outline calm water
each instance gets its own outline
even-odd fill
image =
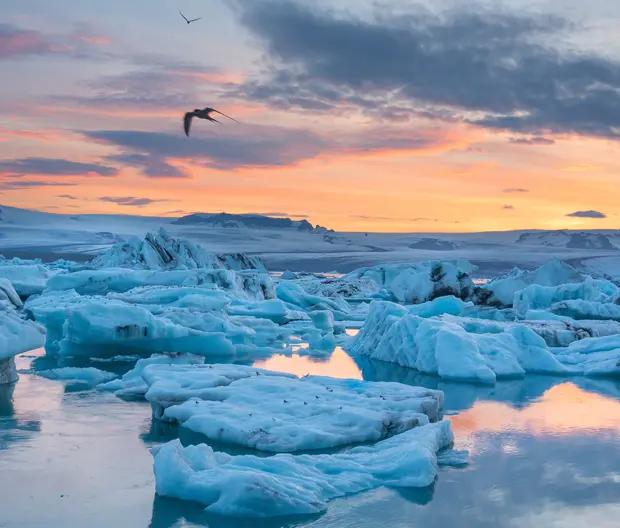
[[[0,527],[231,527],[289,526],[336,527],[586,527],[591,528],[619,526],[620,508],[620,381],[565,380],[532,376],[526,380],[501,383],[492,388],[444,382],[385,364],[367,361],[357,363],[340,349],[329,359],[316,361],[306,357],[275,357],[259,364],[264,367],[293,372],[404,382],[445,390],[447,410],[460,448],[470,449],[470,465],[463,469],[443,468],[433,489],[417,490],[380,489],[333,502],[322,517],[245,523],[206,515],[198,505],[155,498],[150,447],[178,435],[176,428],[152,422],[148,403],[120,401],[114,395],[65,390],[63,384],[24,373],[12,392],[0,392]],[[132,365],[92,363],[96,367],[121,373]],[[30,368],[33,358],[20,357],[17,368]],[[50,368],[49,359],[34,359],[35,368]]]

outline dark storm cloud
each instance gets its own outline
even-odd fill
[[[451,119],[458,118],[487,127],[536,134],[570,133],[617,138],[620,134],[620,65],[618,61],[588,52],[554,50],[549,43],[573,30],[568,23],[557,18],[485,11],[469,8],[435,15],[415,7],[408,13],[393,14],[383,10],[372,21],[324,10],[309,3],[280,0],[237,0],[235,4],[240,20],[263,45],[269,59],[265,76],[236,88],[236,96],[267,102],[281,108],[297,107],[316,111],[351,106],[361,110],[401,107],[400,116],[423,114]]]
[[[601,219],[607,218],[607,215],[598,211],[592,210],[585,211],[578,211],[565,215],[568,217],[584,218]]]
[[[446,144],[448,140],[437,133],[370,128],[359,133],[333,137],[323,136],[307,130],[244,125],[215,135],[188,138],[180,134],[174,134],[140,131],[93,131],[81,132],[89,139],[118,147],[123,152],[108,158],[109,162],[122,163],[142,168],[145,175],[152,177],[185,177],[185,173],[169,164],[172,159],[184,159],[208,167],[224,170],[289,166],[326,154],[350,155],[371,154],[388,150],[416,151]]]
[[[190,178],[189,173],[184,169],[175,167],[167,162],[164,158],[155,154],[128,153],[110,156],[106,159],[110,162],[120,163],[122,165],[131,166],[140,169],[142,174],[150,178]]]
[[[44,158],[33,157],[29,158],[24,158],[0,161],[0,174],[16,176],[31,175],[85,176],[115,177],[119,172],[116,168],[97,163],[85,163],[56,158]]]
[[[86,136],[94,140],[114,145],[126,151],[122,156],[137,155],[135,162],[139,159],[145,160],[150,156],[156,156],[159,160],[176,159],[191,159],[210,167],[226,170],[232,170],[245,167],[270,167],[291,165],[301,160],[317,156],[325,147],[325,140],[309,132],[301,131],[272,131],[271,133],[230,136],[215,135],[201,138],[192,137],[188,138],[182,135],[152,132],[130,131],[107,131],[85,132]]]

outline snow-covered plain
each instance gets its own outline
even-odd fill
[[[154,421],[177,423],[200,436],[199,445],[184,447],[177,439],[154,448],[156,491],[161,495],[198,502],[216,514],[244,517],[321,513],[332,499],[382,486],[427,487],[435,480],[439,462],[463,462],[463,455],[449,451],[453,437],[450,422],[443,419],[444,392],[410,385],[289,374],[250,366],[256,361],[296,354],[303,343],[306,354],[325,360],[340,345],[359,364],[403,366],[413,377],[493,386],[510,380],[542,375],[597,380],[620,377],[620,290],[611,273],[593,275],[554,258],[533,270],[514,269],[483,284],[473,281],[477,266],[455,254],[465,244],[437,245],[448,258],[437,259],[437,248],[429,260],[394,258],[400,250],[381,251],[384,261],[381,265],[360,267],[343,275],[302,273],[270,274],[257,256],[217,250],[181,238],[171,231],[154,231],[156,219],[141,219],[150,232],[144,239],[104,233],[115,244],[91,262],[63,260],[47,263],[18,258],[0,261],[0,359],[6,382],[15,378],[11,363],[14,355],[45,345],[45,355],[36,374],[77,390],[92,389],[150,403]],[[552,237],[520,237],[516,245],[533,243],[556,250],[561,240],[569,240],[562,251],[612,251],[600,237],[588,242],[562,233]],[[213,442],[258,450],[262,455],[224,454],[208,444]],[[8,211],[14,233],[27,228],[28,213]],[[325,231],[295,232],[295,237],[312,237],[319,247]],[[141,358],[118,373],[115,358]],[[48,225],[61,227],[67,219],[55,218]],[[361,330],[351,338],[345,331],[354,327]],[[71,220],[96,225],[97,219]]]
[[[162,226],[173,236],[202,244],[215,254],[245,254],[260,257],[270,270],[318,271],[336,270],[343,273],[362,267],[387,263],[466,259],[478,266],[477,275],[486,277],[509,271],[514,265],[528,270],[542,265],[554,257],[570,263],[582,271],[603,277],[620,273],[620,234],[615,230],[581,231],[524,231],[451,234],[439,233],[389,234],[381,233],[341,233],[329,235],[318,232],[293,229],[223,227],[217,224],[209,225],[177,223],[174,217],[141,217],[122,215],[64,215],[25,210],[0,205],[4,219],[0,224],[0,253],[8,257],[41,257],[47,260],[63,257],[82,261],[132,237],[144,238],[147,232],[157,232]]]

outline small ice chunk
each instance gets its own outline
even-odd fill
[[[47,370],[36,371],[35,374],[42,377],[52,380],[57,380],[66,381],[72,383],[84,383],[90,386],[94,386],[112,380],[118,375],[92,367],[84,368],[66,367]]]

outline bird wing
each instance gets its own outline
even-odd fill
[[[183,15],[183,14],[179,9],[179,13],[186,22],[189,22],[187,18]]]
[[[238,123],[239,123],[239,121],[219,111],[214,109],[210,109],[210,110],[222,115]]]
[[[197,17],[199,18],[192,19],[187,22],[191,22],[189,23],[194,22],[199,20],[203,17]]]
[[[194,118],[194,114],[193,112],[189,112],[185,114],[183,119],[184,129],[186,136],[189,136],[190,128],[192,120],[193,116]]]

